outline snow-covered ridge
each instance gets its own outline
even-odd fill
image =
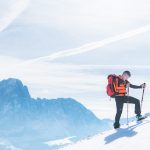
[[[142,121],[137,123],[136,121],[129,124],[129,126],[125,125],[123,125],[120,129],[114,130],[110,130],[97,135],[86,139],[66,147],[65,147],[60,150],[117,150],[115,149],[128,150],[133,149],[140,150],[145,149],[143,150],[148,150],[150,146],[150,141],[149,143],[150,135],[149,131],[150,129],[150,117],[148,117],[148,118]]]

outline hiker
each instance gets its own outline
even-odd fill
[[[114,127],[115,129],[120,127],[120,123],[119,123],[123,108],[123,104],[126,103],[136,104],[135,105],[135,112],[137,120],[141,120],[143,116],[141,115],[141,111],[140,100],[128,95],[127,90],[129,93],[129,87],[132,88],[137,89],[141,88],[145,88],[146,86],[146,84],[144,83],[139,86],[131,84],[128,80],[131,76],[131,73],[128,71],[124,71],[123,74],[115,77],[115,81],[114,86],[115,94],[114,96],[116,104],[116,110],[117,108],[115,119]]]

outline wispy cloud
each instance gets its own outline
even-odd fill
[[[125,39],[130,38],[134,36],[136,36],[143,33],[148,32],[150,31],[150,25],[149,25],[136,29],[135,29],[131,31],[111,37],[105,39],[100,41],[88,43],[76,48],[65,50],[60,51],[55,53],[53,53],[47,56],[41,57],[27,61],[19,65],[31,64],[37,62],[47,61],[51,61],[57,59],[71,56],[75,55],[79,55],[83,53],[85,53],[89,51],[92,51],[98,48],[100,48],[107,45],[112,43],[115,42]]]
[[[20,148],[18,148],[13,145],[8,141],[3,139],[0,139],[0,144],[1,148],[5,149],[6,150],[24,150]]]
[[[20,14],[24,11],[27,6],[29,2],[29,0],[20,0],[18,1],[10,1],[9,5],[8,3],[8,8],[6,8],[6,10],[3,16],[1,16],[0,21],[0,32],[7,28]]]
[[[40,62],[28,65],[19,66],[16,64],[22,64],[24,60],[19,60],[12,58],[8,57],[0,57],[0,78],[2,79],[12,77],[17,78],[22,80],[24,84],[28,85],[30,92],[33,97],[45,97],[49,98],[68,97],[72,97],[77,99],[80,101],[92,99],[93,100],[101,100],[103,96],[107,98],[106,92],[107,78],[107,74],[114,73],[122,73],[122,69],[131,69],[131,71],[136,69],[137,73],[132,77],[131,81],[136,84],[140,84],[143,82],[149,83],[150,81],[146,75],[148,75],[148,70],[150,70],[150,66],[144,66],[128,65],[130,66],[122,65],[124,66],[118,65],[115,66],[111,65],[82,65],[68,64],[56,63]],[[146,89],[149,91],[149,87]],[[145,71],[145,75],[143,75],[144,73]],[[142,71],[142,76],[141,74]],[[137,97],[137,92],[136,95]]]

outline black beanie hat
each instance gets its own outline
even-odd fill
[[[131,75],[130,71],[124,71],[123,74],[127,74],[130,78],[131,76]]]

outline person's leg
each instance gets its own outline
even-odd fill
[[[127,100],[129,103],[135,104],[135,114],[140,115],[141,113],[140,102],[141,101],[135,98],[130,96],[126,96],[124,100],[127,104]]]
[[[123,97],[116,97],[115,99],[116,103],[116,107],[117,111],[116,109],[115,123],[118,123],[119,125],[120,118],[122,113],[124,101],[123,102]]]

